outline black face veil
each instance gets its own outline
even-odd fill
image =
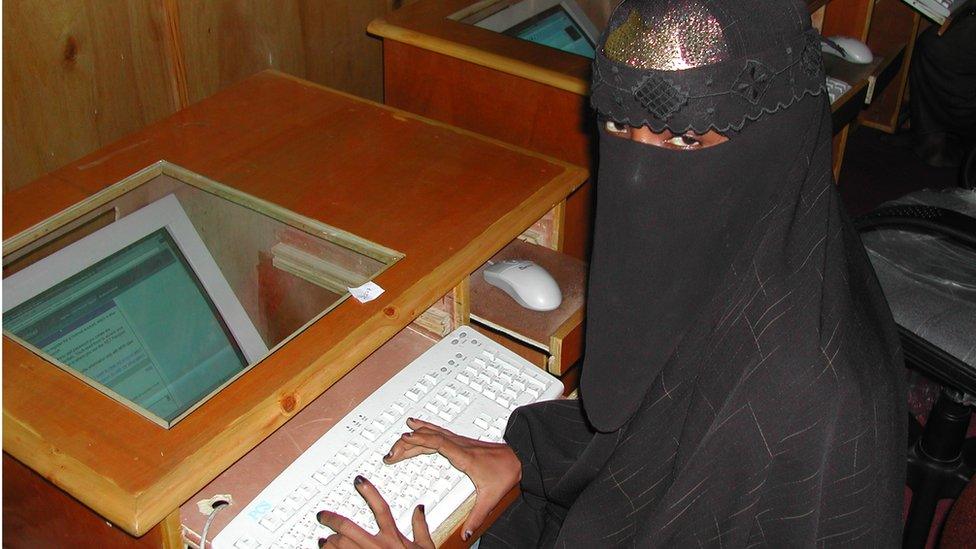
[[[792,176],[790,166],[802,161],[794,145],[811,127],[811,108],[802,108],[780,117],[781,124],[749,127],[728,142],[697,151],[675,151],[633,142],[601,131],[596,228],[588,294],[587,353],[583,376],[583,396],[589,419],[600,431],[614,430],[632,416],[648,387],[717,290],[730,273],[733,259],[755,235],[749,234],[782,199],[783,183]]]
[[[679,134],[692,130],[702,134],[713,128],[731,134],[731,141],[697,151],[674,151],[632,142],[606,133],[601,122],[596,224],[588,297],[587,352],[581,382],[587,415],[597,430],[612,431],[633,415],[646,390],[725,277],[751,231],[783,197],[803,174],[793,168],[806,160],[797,146],[818,122],[822,99],[809,100],[817,106],[786,110],[804,97],[822,94],[824,83],[817,36],[800,2],[627,1],[614,12],[595,61],[592,103],[604,119]]]

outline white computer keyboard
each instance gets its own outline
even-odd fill
[[[312,445],[257,496],[213,539],[213,547],[222,549],[318,547],[318,539],[333,533],[315,520],[319,510],[330,510],[347,516],[372,533],[379,531],[371,512],[352,485],[356,474],[370,479],[388,501],[401,532],[412,538],[411,513],[416,505],[423,503],[430,530],[436,530],[474,491],[473,483],[439,454],[421,456],[388,466],[381,460],[402,433],[409,430],[404,423],[409,416],[435,423],[464,436],[500,442],[510,413],[520,405],[556,398],[564,389],[560,381],[466,325],[449,334],[377,390]]]

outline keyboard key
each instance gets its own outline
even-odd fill
[[[318,488],[311,483],[305,483],[297,490],[307,502],[308,501],[315,497],[319,492]]]
[[[234,547],[238,549],[255,549],[260,547],[260,543],[252,537],[244,535],[240,538],[234,543]]]
[[[264,527],[268,530],[272,532],[276,530],[280,527],[283,522],[280,518],[275,515],[269,514],[261,520],[259,522],[260,525]]]
[[[372,514],[353,486],[352,478],[359,473],[370,479],[389,502],[397,525],[409,533],[414,506],[422,502],[427,506],[429,524],[433,530],[471,494],[472,484],[441,455],[422,455],[394,465],[383,464],[382,457],[407,429],[403,422],[407,416],[431,421],[446,428],[496,442],[502,438],[509,414],[516,406],[559,394],[559,382],[492,341],[476,337],[459,337],[457,331],[408,366],[346,416],[310,448],[223,529],[214,541],[214,549],[238,549],[317,546],[317,540],[332,532],[317,523],[314,512],[324,508],[347,516],[368,531],[378,531]],[[266,502],[276,502],[273,508]]]

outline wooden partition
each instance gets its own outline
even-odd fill
[[[590,59],[479,28],[471,24],[488,11],[507,4],[507,0],[419,0],[412,5],[370,23],[370,32],[384,39],[384,100],[387,104],[465,128],[577,164],[589,166],[594,152],[594,119],[588,105]],[[893,110],[903,94],[904,80],[890,90],[883,89],[893,78],[878,79],[879,73],[906,74],[903,63],[912,31],[910,17],[906,27],[899,0],[805,0],[814,22],[827,35],[846,35],[868,40],[879,58],[871,65],[857,65],[833,75],[851,83],[853,89],[833,103],[835,132],[834,171],[839,174],[849,125],[858,115],[869,93],[889,101]],[[586,185],[568,200],[562,250],[575,257],[587,258],[589,248],[591,205],[590,186]],[[600,0],[584,2],[601,22],[609,4]],[[885,31],[871,34],[872,25]]]
[[[262,70],[271,68],[371,99],[382,98],[381,44],[364,33],[367,22],[412,1],[408,0],[90,0],[17,0],[3,3],[3,191],[9,191]]]

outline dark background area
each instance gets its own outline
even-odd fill
[[[870,128],[861,126],[851,128],[838,185],[843,202],[853,217],[870,211],[882,203],[913,191],[925,188],[945,188],[959,185],[959,168],[935,168],[927,165],[915,155],[910,146],[911,141],[908,132],[892,135]]]

